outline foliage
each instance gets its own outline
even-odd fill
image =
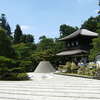
[[[31,55],[32,55],[33,51],[36,47],[35,45],[30,43],[28,44],[22,43],[17,44],[13,45],[13,47],[15,50],[18,56],[17,62],[17,66],[22,67],[26,68],[25,69],[25,71],[29,72],[30,71],[34,71],[34,70],[36,66],[35,64],[36,64]]]
[[[13,66],[16,62],[12,59],[4,57],[5,56],[0,56],[0,68],[7,67],[8,68],[12,68]]]
[[[0,56],[4,56],[10,58],[14,58],[15,60],[16,57],[16,55],[15,51],[11,46],[11,42],[10,38],[6,35],[6,31],[4,29],[0,29]]]
[[[16,27],[15,31],[14,32],[14,42],[13,40],[14,44],[20,43],[20,39],[22,35],[22,31],[20,27],[21,26],[17,24]]]
[[[23,80],[24,80],[28,79],[28,75],[25,73],[19,73],[17,76],[18,79]]]
[[[67,62],[66,65],[60,65],[60,66],[62,70],[65,69],[67,73],[77,73],[77,71],[79,68],[76,64],[72,62],[71,64],[71,62]]]
[[[40,41],[37,45],[37,50],[39,51],[43,50],[41,51],[49,49],[54,45],[54,40],[50,38],[45,38],[41,40]]]
[[[21,60],[28,60],[30,55],[31,55],[31,51],[29,47],[25,44],[23,43],[18,43],[20,44],[16,44],[12,46],[15,50],[18,56],[18,59]]]
[[[67,62],[65,66],[66,70],[67,68],[67,73],[71,73],[71,63],[69,62]]]
[[[27,43],[33,43],[34,41],[34,37],[31,35],[29,34],[25,35],[27,34],[22,34],[20,38],[20,42]]]
[[[25,73],[25,68],[23,67],[16,67],[18,68],[13,68],[9,69],[10,72],[15,74],[16,72],[16,74],[21,73]]]
[[[54,53],[53,55],[53,51],[50,49],[47,50],[39,52],[36,52],[32,54],[32,58],[34,58],[36,62],[40,63],[38,62],[42,61],[52,61],[52,60],[55,55]]]
[[[94,32],[100,33],[100,15],[96,16],[98,17],[92,17],[92,16],[81,25],[81,28],[87,29]]]
[[[24,68],[26,72],[34,71],[35,67],[32,65],[34,65],[32,61],[26,61],[22,60],[19,65],[20,66]]]
[[[95,58],[95,57],[100,51],[100,37],[93,39],[93,44],[92,42],[93,47],[90,51],[89,60],[90,58],[90,60]]]
[[[93,64],[89,64],[86,66],[81,66],[78,71],[78,74],[84,75],[95,76],[95,75],[97,71],[97,66],[94,62]]]
[[[97,66],[96,63],[92,63],[87,65],[88,66],[78,66],[74,63],[73,62],[71,63],[72,62],[67,62],[66,65],[60,65],[60,71],[63,72],[77,74],[84,75],[95,76],[96,72],[97,74],[98,68]]]
[[[0,79],[5,79],[16,80],[23,79],[27,78],[23,76],[25,75],[21,76],[18,74],[25,73],[26,72],[24,67],[20,66],[22,67],[16,67],[16,61],[12,59],[4,57],[5,56],[0,56]],[[25,74],[26,76],[28,75],[26,74]]]
[[[77,73],[78,67],[74,62],[72,62],[71,67],[71,72],[73,73]]]
[[[13,42],[14,44],[23,43],[33,43],[34,41],[34,36],[33,36],[29,34],[27,34],[27,35],[22,33],[22,31],[20,27],[21,26],[17,24],[16,27],[16,28],[14,32],[14,38]]]
[[[3,28],[5,30],[6,30],[8,36],[12,36],[10,35],[12,34],[10,26],[6,20],[5,14],[1,14],[0,22],[1,20],[0,27]]]
[[[75,27],[75,28],[65,24],[64,24],[60,26],[60,31],[59,29],[60,33],[60,37],[64,37],[68,35],[69,35],[79,29],[77,28],[79,27]]]
[[[39,40],[42,40],[46,39],[46,36],[44,35],[40,37],[39,36]]]
[[[48,60],[52,63],[54,67],[57,67],[58,66],[60,61],[62,60],[63,61],[67,60],[62,58],[65,58],[63,57],[56,56],[57,53],[61,52],[63,47],[64,47],[64,43],[63,42],[53,41],[55,40],[51,38],[47,38],[44,36],[42,37],[40,37],[40,41],[37,45],[37,49],[34,51],[33,52],[31,56],[32,61],[37,63],[35,63],[36,65],[41,61],[43,61]]]

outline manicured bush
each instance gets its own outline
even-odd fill
[[[3,56],[0,56],[0,67],[3,67],[12,68],[15,63],[16,63],[13,59],[7,58]]]
[[[71,70],[73,73],[77,73],[78,68],[79,68],[76,64],[72,62],[71,66]]]
[[[25,71],[28,72],[33,71],[35,69],[33,65],[33,62],[31,61],[22,61],[24,60],[20,61],[20,62],[19,66],[25,68]]]
[[[19,68],[14,68],[10,69],[10,72],[13,73],[25,73],[25,68],[23,67],[17,67]]]
[[[25,73],[20,73],[17,75],[17,79],[22,80],[27,80],[28,79],[28,75]]]
[[[81,66],[80,68],[79,66],[78,73],[78,74],[85,75],[86,73],[89,74],[87,69],[87,71],[86,72],[86,67],[85,66]]]

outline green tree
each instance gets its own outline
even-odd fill
[[[59,65],[59,61],[63,60],[63,62],[67,59],[62,59],[65,57],[60,57],[55,55],[60,52],[61,52],[64,45],[64,42],[59,42],[58,43],[57,38],[55,42],[54,39],[50,38],[46,38],[46,35],[45,38],[41,38],[39,43],[37,45],[37,49],[34,51],[33,52],[31,56],[32,61],[35,62],[36,62],[36,67],[37,65],[40,61],[45,61],[46,60],[50,61],[53,65],[55,67]]]
[[[11,33],[11,28],[6,19],[5,14],[1,14],[1,19],[0,17],[1,24],[0,22],[0,27],[7,31],[6,35],[7,34],[9,36],[11,36],[12,32]]]
[[[81,28],[90,30],[91,31],[95,32],[100,33],[100,15],[96,16],[98,17],[91,17],[87,20],[81,25]]]
[[[77,28],[79,27],[75,27],[75,28],[71,26],[64,24],[60,26],[60,31],[59,29],[60,33],[60,37],[64,37],[68,35],[69,35],[79,29]]]
[[[100,51],[100,37],[93,39],[93,44],[92,42],[93,47],[90,51],[89,59],[94,59],[97,54],[98,56],[98,54]]]
[[[21,26],[17,24],[16,27],[16,28],[14,32],[14,42],[13,40],[14,44],[20,43],[20,40],[22,35],[22,31],[20,27]]]
[[[39,51],[43,50],[41,51],[46,50],[47,50],[51,48],[52,48],[52,47],[54,43],[54,39],[50,38],[45,38],[41,39],[39,43],[37,45],[37,50]]]
[[[33,43],[34,41],[34,36],[33,36],[29,34],[25,35],[27,34],[22,34],[20,38],[20,42],[27,43]]]
[[[30,44],[21,43],[13,45],[13,47],[15,50],[18,56],[17,63],[16,64],[17,66],[25,68],[25,71],[29,72],[27,71],[33,71],[35,68],[35,64],[34,60],[31,59],[31,55],[34,49],[35,49],[34,45]]]
[[[46,36],[42,35],[44,36],[39,37],[39,41],[40,40],[46,39]]]
[[[12,38],[11,34],[12,34],[10,25],[7,23],[6,27],[7,35],[11,37]]]
[[[1,18],[0,19],[1,23],[0,24],[1,28],[5,29],[6,31],[6,22],[7,24],[5,14],[1,14]]]
[[[12,46],[15,50],[18,56],[18,60],[27,60],[25,61],[30,60],[28,59],[31,54],[31,51],[29,47],[24,43],[18,43],[20,44],[16,44]]]
[[[4,56],[10,58],[16,58],[16,55],[15,50],[11,47],[12,43],[11,45],[11,40],[9,36],[6,35],[6,31],[5,30],[0,28],[0,56]]]

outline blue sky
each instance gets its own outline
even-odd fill
[[[46,37],[51,38],[59,37],[59,31],[60,25],[64,24],[69,25],[74,27],[77,26],[80,28],[84,21],[85,21],[91,16],[95,17],[98,15],[97,12],[99,8],[98,4],[98,0],[0,0],[0,14],[4,13],[6,15],[7,21],[10,24],[12,31],[13,32],[17,24],[19,24],[20,25],[23,32],[23,34],[31,34],[34,36],[36,44],[38,42],[38,38],[41,36],[45,35]]]

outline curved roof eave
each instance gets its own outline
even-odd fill
[[[85,29],[81,29],[76,31],[75,32],[63,38],[59,39],[61,41],[67,40],[75,37],[79,35],[88,36],[92,36],[97,37],[98,35],[99,34]]]
[[[64,51],[57,54],[57,56],[62,56],[67,55],[65,56],[73,55],[77,54],[84,53],[88,54],[90,52],[83,50],[72,50],[70,51]]]

